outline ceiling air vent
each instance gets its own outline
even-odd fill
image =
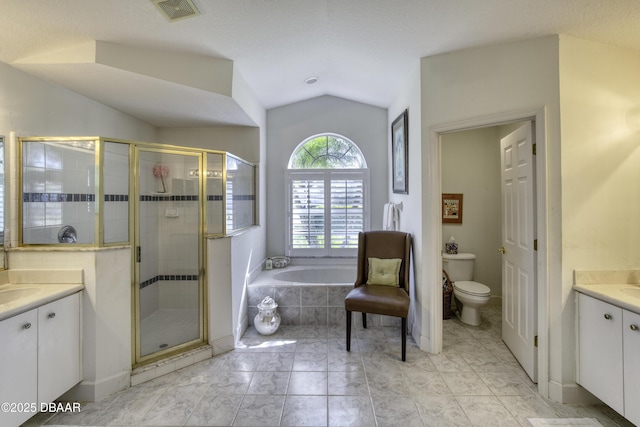
[[[171,22],[199,15],[199,11],[191,0],[152,0],[152,1],[166,18]]]

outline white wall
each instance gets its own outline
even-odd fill
[[[158,143],[206,149],[211,150],[227,151],[247,161],[254,163],[259,163],[261,158],[260,143],[260,129],[255,127],[231,126],[219,126],[215,127],[175,128],[162,128],[158,129]]]
[[[128,386],[131,366],[131,288],[130,249],[117,250],[73,252],[14,251],[9,253],[9,266],[13,268],[48,269],[71,268],[84,269],[85,290],[83,294],[83,381],[75,390],[77,400],[92,400],[99,399]],[[15,131],[18,136],[84,136],[95,135],[125,139],[153,141],[156,135],[154,127],[68,90],[33,77],[6,64],[0,62],[0,134],[9,136],[10,131]],[[15,179],[15,164],[10,176]]]
[[[241,103],[256,124],[257,128],[241,127],[230,127],[191,129],[163,129],[158,132],[152,126],[70,91],[35,78],[6,64],[0,63],[0,135],[8,136],[10,131],[16,131],[18,136],[27,135],[63,136],[68,135],[94,135],[138,141],[155,142],[228,151],[252,162],[259,164],[266,149],[266,112],[243,86],[241,76],[234,76],[234,87],[241,88]],[[263,226],[250,229],[242,235],[239,244],[227,245],[226,249],[233,252],[227,255],[234,261],[234,272],[241,270],[235,266],[260,265],[265,256],[265,246],[266,167],[259,165],[258,205],[261,209],[259,222]],[[230,262],[222,265],[223,271],[213,269],[209,270],[209,277],[223,277],[221,295],[217,301],[229,307],[229,326],[234,312],[237,316],[241,308],[232,296],[241,293],[244,282],[244,274],[233,274]],[[131,367],[130,348],[131,321],[129,317],[120,316],[118,326],[126,324],[126,330],[118,331],[117,340],[123,339],[128,348],[112,347],[125,359],[127,371]],[[100,354],[111,355],[109,350],[86,359],[87,363],[93,364],[86,372],[98,376],[111,366],[100,358]],[[219,352],[227,350],[234,344],[226,332],[214,337],[214,349]],[[122,306],[130,316],[130,283],[131,277],[130,272],[117,277],[126,277],[126,301]],[[74,259],[72,253],[64,254],[56,252],[60,259],[54,264],[58,267],[77,264],[68,260]],[[85,298],[85,309],[87,313],[95,312],[95,302],[93,294],[90,299]],[[46,257],[30,257],[29,268],[40,268],[39,262]],[[219,313],[212,308],[211,324]],[[95,396],[105,397],[101,390],[95,389]],[[78,268],[83,268],[82,258],[77,258]],[[99,278],[113,287],[113,280]],[[253,251],[245,250],[249,241]],[[95,353],[96,349],[92,346],[88,351]],[[17,252],[11,259],[18,261]],[[127,260],[124,265],[130,267]],[[216,296],[209,294],[210,299]],[[216,256],[213,249],[211,255]],[[114,357],[119,362],[123,361]]]
[[[158,132],[159,143],[226,151],[257,165],[258,185],[257,192],[258,226],[244,230],[241,234],[228,238],[207,240],[207,258],[209,301],[209,339],[215,355],[233,349],[234,339],[240,338],[239,334],[246,328],[246,302],[243,298],[248,281],[246,273],[259,270],[266,256],[266,228],[267,184],[265,155],[266,147],[266,113],[263,108],[253,102],[249,94],[243,93],[243,102],[258,127],[229,126],[189,128],[161,128]]]
[[[400,215],[399,230],[412,233],[413,268],[413,279],[411,287],[411,299],[412,303],[410,311],[409,328],[414,338],[421,348],[426,349],[425,344],[426,340],[421,337],[429,332],[423,327],[427,318],[429,296],[423,292],[421,284],[423,280],[423,272],[422,253],[423,249],[422,232],[422,176],[423,170],[421,162],[422,142],[420,83],[420,64],[416,63],[415,67],[407,77],[404,86],[389,108],[387,118],[386,154],[387,167],[386,186],[390,201],[397,204],[402,203],[403,209]],[[391,137],[391,124],[406,108],[408,112],[408,124],[409,138],[408,194],[396,194],[392,192],[391,176],[392,172]]]
[[[440,149],[439,132],[493,124],[509,116],[512,120],[528,117],[542,110],[540,123],[536,123],[537,137],[543,142],[538,148],[538,160],[545,168],[545,173],[537,181],[546,191],[546,198],[539,200],[538,218],[545,226],[538,230],[539,250],[539,264],[546,268],[546,276],[537,278],[540,284],[539,291],[552,302],[548,318],[553,322],[563,313],[559,303],[563,301],[561,228],[562,224],[560,158],[560,116],[558,62],[558,36],[550,36],[537,39],[460,51],[423,58],[421,71],[422,135],[423,198],[425,203],[423,213],[423,238],[425,247],[422,257],[425,273],[421,286],[434,297],[429,326],[433,335],[437,337],[440,322],[436,308],[439,284],[442,241],[440,196],[441,192]],[[542,346],[549,351],[549,359],[540,361],[544,369],[548,361],[549,379],[555,388],[554,398],[561,401],[565,385],[574,386],[572,382],[565,383],[573,373],[566,364],[574,361],[573,336],[562,332],[546,337],[546,331],[539,331]],[[440,344],[436,339],[431,343],[436,351]]]
[[[501,245],[501,220],[500,143],[497,126],[466,131],[450,133],[442,136],[442,193],[463,193],[463,224],[442,224],[442,237],[444,242],[448,241],[450,236],[454,236],[459,246],[459,252],[470,252],[476,255],[474,279],[490,287],[492,296],[502,295],[501,282],[501,257],[497,250]]]
[[[569,337],[574,330],[573,318],[574,300],[571,288],[573,270],[624,269],[637,268],[640,262],[640,88],[638,77],[640,73],[640,53],[564,36],[560,40],[560,89],[562,132],[562,293],[552,301],[556,312],[561,319],[562,328],[553,334]],[[562,371],[564,382],[573,380],[573,358],[566,357]],[[568,340],[567,347],[573,349],[573,340]]]
[[[108,137],[144,141],[154,141],[156,136],[155,127],[63,88],[33,77],[4,63],[0,64],[0,134],[8,136],[10,131],[16,131],[18,136],[80,136],[89,136],[96,135]]]
[[[388,197],[387,190],[388,186],[387,179],[388,137],[387,111],[381,108],[330,96],[324,96],[269,110],[267,114],[267,143],[266,162],[269,168],[267,179],[267,190],[269,195],[266,206],[267,216],[267,252],[269,256],[283,255],[285,251],[285,224],[286,220],[285,201],[285,173],[290,156],[295,148],[308,137],[321,133],[330,132],[345,136],[358,145],[366,159],[370,171],[371,187],[371,229],[378,229],[382,228],[382,208]]]

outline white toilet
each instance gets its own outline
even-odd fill
[[[471,253],[465,253],[451,254],[443,253],[443,268],[448,274],[453,284],[453,295],[458,309],[456,313],[462,322],[469,325],[476,326],[481,323],[480,312],[480,308],[489,302],[490,296],[490,288],[482,283],[472,281],[474,265],[476,256]]]

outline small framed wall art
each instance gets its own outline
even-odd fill
[[[442,194],[442,223],[456,223],[461,224],[463,217],[463,194]]]
[[[391,128],[392,173],[392,185],[394,193],[404,194],[408,194],[408,110],[406,110],[393,121]]]

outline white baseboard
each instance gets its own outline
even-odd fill
[[[549,397],[551,400],[565,404],[597,404],[602,402],[578,384],[562,384],[555,381],[549,381],[548,385]]]
[[[421,350],[427,352],[430,348],[430,342],[429,338],[423,335],[422,334],[417,324],[414,323],[410,333],[418,346]]]
[[[213,350],[213,355],[216,356],[225,353],[234,349],[235,347],[235,341],[232,335],[227,336],[216,340],[211,343]]]
[[[89,402],[99,401],[117,392],[128,388],[130,385],[131,371],[126,371],[98,381],[82,381],[62,396],[59,400],[68,401],[91,401]]]

